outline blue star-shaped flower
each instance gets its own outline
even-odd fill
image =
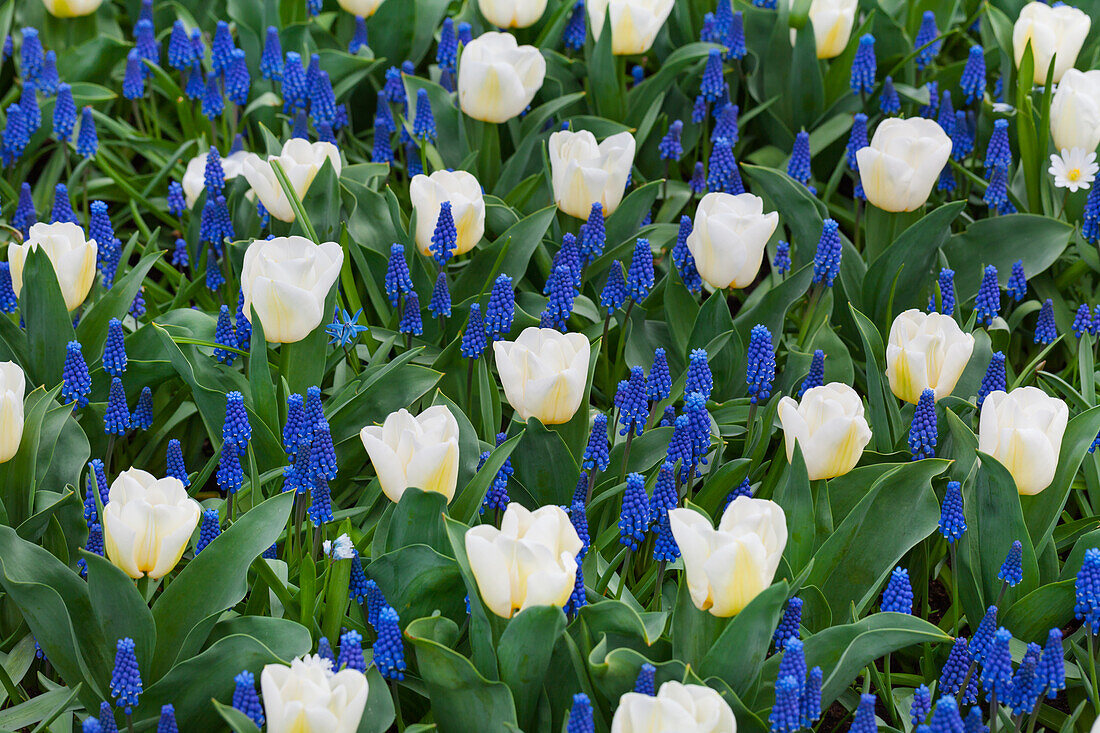
[[[362,312],[362,308],[352,314],[345,310],[341,313],[340,309],[336,308],[333,322],[325,328],[331,338],[329,344],[345,348],[354,342],[360,333],[368,330],[367,326],[359,325],[358,321]]]

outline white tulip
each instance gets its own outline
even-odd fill
[[[561,333],[553,329],[530,327],[524,330],[514,342],[498,341],[493,344],[496,365],[507,400],[522,421],[534,417],[546,424],[561,424],[569,421],[579,408],[587,382],[590,354],[590,347],[587,337],[578,333]]]
[[[868,201],[883,210],[893,212],[913,211],[924,204],[950,155],[952,147],[951,139],[934,120],[919,118],[902,119],[890,118],[880,123],[869,145],[856,152],[861,181]]]
[[[11,242],[8,246],[8,258],[13,289],[17,297],[21,293],[26,258],[30,251],[41,247],[46,253],[52,265],[68,311],[73,311],[84,302],[95,279],[98,246],[95,240],[86,240],[83,228],[67,221],[49,224],[39,222],[30,227],[28,239],[23,243]]]
[[[483,16],[493,25],[500,28],[524,28],[532,25],[541,18],[546,8],[547,0],[479,0],[479,7]]]
[[[98,9],[101,4],[102,0],[43,0],[43,5],[48,12],[55,17],[60,18],[68,18],[85,16],[93,13]]]
[[[925,389],[933,389],[936,401],[950,395],[970,359],[974,345],[974,336],[963,332],[953,317],[937,313],[927,314],[917,309],[910,309],[898,315],[891,326],[886,353],[886,372],[892,392],[900,399],[916,405]]]
[[[343,261],[343,251],[339,244],[332,241],[317,245],[304,237],[293,236],[253,241],[245,252],[241,276],[241,287],[244,294],[243,312],[251,323],[251,309],[255,308],[263,327],[266,340],[275,343],[293,343],[301,340],[320,325],[326,314],[324,308],[326,297],[338,277]]]
[[[573,590],[577,565],[575,557],[583,546],[570,520],[560,506],[548,505],[531,512],[519,504],[511,502],[505,510],[499,529],[490,524],[477,525],[466,531],[465,548],[482,599],[489,610],[499,617],[510,618],[514,612],[537,606],[551,605],[561,607],[566,603]]]
[[[616,55],[629,55],[646,53],[650,48],[674,6],[674,0],[586,0],[593,37],[598,41],[608,14],[610,14],[610,25],[612,36],[612,53]]]
[[[0,362],[0,463],[6,462],[15,456],[20,444],[23,431],[24,417],[25,376],[23,370],[13,362]]]
[[[181,183],[184,192],[186,204],[189,209],[194,207],[195,202],[205,189],[205,168],[210,153],[204,152],[193,158],[188,162]],[[248,159],[251,154],[244,151],[239,151],[221,159],[221,163],[225,181],[229,181],[239,176],[242,172],[244,161]]]
[[[158,479],[146,471],[131,468],[119,474],[110,487],[108,502],[103,509],[103,524],[105,551],[109,560],[132,578],[141,578],[144,574],[154,579],[161,578],[173,569],[182,555],[200,518],[201,506],[190,498],[179,479],[172,477]]]
[[[857,0],[812,0],[808,14],[816,40],[816,54],[819,59],[830,59],[840,55],[848,45],[858,5]]]
[[[1043,2],[1030,2],[1022,8],[1013,29],[1013,47],[1016,66],[1020,64],[1029,41],[1031,46],[1034,60],[1034,84],[1044,85],[1052,62],[1054,62],[1053,83],[1059,83],[1066,72],[1074,66],[1091,24],[1090,16],[1080,10],[1069,5],[1050,6]]]
[[[1088,151],[1095,151],[1100,142],[1100,69],[1084,72],[1072,68],[1066,71],[1053,96],[1050,110],[1051,132],[1055,146],[1058,150],[1078,148]]]
[[[270,664],[263,668],[260,679],[267,733],[356,733],[368,699],[368,683],[364,674],[355,669],[345,668],[333,674],[331,661],[318,656],[307,655],[291,661],[290,665]]]
[[[330,143],[324,142],[310,143],[302,138],[292,138],[286,142],[278,156],[270,156],[265,160],[254,154],[248,154],[242,164],[241,172],[248,181],[253,191],[270,215],[281,221],[294,222],[295,214],[288,199],[279,183],[271,163],[277,160],[281,165],[291,185],[299,199],[304,199],[314,179],[326,160],[330,161],[336,175],[340,176],[341,166],[338,148]]]
[[[1032,495],[1040,493],[1052,482],[1057,468],[1061,444],[1068,420],[1068,407],[1063,400],[1048,395],[1040,389],[1028,386],[1015,389],[1010,392],[995,391],[986,396],[982,405],[979,424],[978,450],[991,456],[1001,463],[1011,474],[1021,495]]]
[[[763,201],[760,197],[747,193],[736,195],[715,192],[706,194],[698,206],[692,231],[687,240],[688,248],[694,258],[698,272],[706,283],[716,289],[748,287],[754,280],[759,270],[766,245],[776,228],[778,221],[778,212],[763,213]]]
[[[461,109],[467,116],[487,122],[502,123],[520,114],[528,107],[543,83],[546,69],[545,59],[537,48],[527,45],[520,46],[511,34],[499,32],[487,32],[473,40],[463,48],[458,76],[458,96]]]
[[[432,256],[432,239],[442,203],[449,200],[451,206],[451,212],[457,232],[456,247],[452,251],[453,255],[463,254],[474,248],[484,235],[485,215],[485,206],[481,185],[473,175],[465,171],[450,171],[440,170],[429,175],[419,174],[412,179],[410,186],[410,196],[417,222],[415,237],[418,248],[425,256]]]
[[[552,185],[556,205],[561,211],[576,218],[587,219],[593,203],[601,203],[604,216],[610,216],[622,201],[628,177],[632,168],[636,146],[633,136],[628,131],[609,136],[599,145],[591,131],[577,131],[559,131],[552,134],[549,143]]]
[[[446,406],[436,404],[415,417],[405,409],[389,413],[382,426],[364,426],[360,433],[361,440],[373,464],[385,495],[393,502],[399,502],[407,487],[444,494],[448,502],[453,498],[456,487],[459,462],[459,427],[456,419]]]
[[[633,692],[626,693],[621,696],[611,724],[611,733],[724,733],[736,733],[736,721],[731,708],[718,692],[706,686],[667,681],[661,685],[655,696]]]
[[[378,9],[385,0],[336,0],[341,8],[352,15],[367,18],[371,17]]]
[[[770,500],[738,497],[725,509],[716,531],[708,518],[692,509],[682,508],[669,510],[668,514],[671,530],[682,555],[690,596],[695,606],[718,617],[728,617],[738,614],[754,598],[771,584],[787,541],[787,531],[784,512],[780,506]]]
[[[789,461],[793,458],[795,443],[800,446],[807,467],[809,479],[814,480],[831,478],[845,474],[855,467],[872,434],[864,415],[864,408],[859,396],[849,385],[835,382],[806,390],[800,403],[786,396],[779,402],[778,413],[784,433],[786,453]]]

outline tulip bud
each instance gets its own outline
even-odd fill
[[[487,32],[470,42],[463,50],[458,77],[459,102],[463,112],[470,117],[487,122],[502,123],[522,113],[529,105],[543,83],[546,69],[545,59],[537,48],[527,45],[519,46],[513,36],[507,33]]]
[[[451,252],[452,256],[468,252],[480,241],[484,233],[485,207],[481,186],[475,177],[466,171],[440,171],[433,172],[430,176],[419,174],[413,178],[410,187],[410,196],[416,215],[416,245],[423,255],[431,257],[432,238],[443,201],[451,202],[451,211],[457,232],[456,248]]]
[[[715,289],[744,288],[753,282],[759,270],[766,245],[776,228],[778,221],[778,212],[763,213],[763,199],[752,194],[733,195],[724,193],[709,193],[702,198],[696,213],[693,230],[687,239],[687,246],[695,260],[696,268],[705,282]]]
[[[683,508],[668,510],[670,527],[683,558],[688,587],[692,601],[696,607],[718,617],[735,616],[758,594],[771,585],[787,540],[787,531],[784,512],[779,505],[771,501],[740,496],[730,503],[723,514],[716,531],[708,518],[692,509]]]
[[[488,524],[474,526],[465,533],[465,550],[481,596],[487,608],[497,616],[510,619],[514,612],[541,605],[564,606],[573,590],[577,566],[576,557],[583,545],[570,520],[560,506],[548,505],[531,512],[519,504],[510,503],[504,513],[500,529]]]
[[[597,145],[594,135],[588,131],[560,131],[552,134],[549,143],[552,185],[556,204],[561,211],[576,218],[587,219],[594,203],[600,203],[605,217],[611,215],[621,202],[634,159],[636,143],[630,132],[623,132],[610,136]]]
[[[186,204],[189,209],[193,207],[200,194],[205,190],[205,170],[209,153],[205,152],[194,157],[188,162],[181,183],[184,192]],[[225,181],[229,181],[241,175],[244,161],[253,155],[242,150],[220,159]]]
[[[85,16],[94,13],[100,5],[102,0],[43,0],[43,4],[46,10],[52,15],[57,18],[68,18]]]
[[[254,307],[263,326],[266,340],[275,343],[293,343],[301,340],[320,325],[326,314],[324,308],[326,297],[338,277],[343,261],[343,251],[336,242],[328,242],[318,245],[303,237],[293,236],[253,241],[246,250],[241,275],[241,286],[243,294],[243,313],[251,324],[251,311]]]
[[[994,391],[986,396],[982,405],[979,424],[978,450],[991,456],[1003,464],[1013,477],[1020,495],[1033,495],[1039,493],[1052,483],[1057,467],[1062,440],[1068,421],[1068,407],[1063,400],[1048,395],[1040,389],[1028,386],[1015,389],[1010,392]]]
[[[656,731],[675,731],[679,733],[735,733],[737,727],[734,715],[729,705],[718,692],[707,686],[667,681],[661,685],[655,696],[637,692],[628,692],[621,696],[611,724],[611,733],[650,733]]]
[[[182,555],[200,518],[201,506],[189,497],[182,483],[174,477],[158,479],[141,469],[131,468],[119,475],[110,487],[108,501],[103,510],[104,543],[108,559],[134,579],[147,575],[153,579],[161,578],[173,569]]]
[[[924,204],[950,155],[952,147],[951,139],[935,121],[922,118],[899,119],[891,118],[880,123],[868,147],[861,148],[856,154],[861,181],[868,201],[883,210],[893,212],[913,211]]]
[[[493,25],[500,28],[524,28],[532,25],[540,19],[544,12],[547,4],[546,0],[479,0],[479,7],[483,16]]]
[[[973,351],[974,337],[962,331],[953,317],[936,313],[926,314],[918,309],[910,309],[898,315],[891,327],[886,354],[886,372],[892,391],[900,399],[916,405],[924,389],[933,389],[937,401],[950,395],[967,364]]]
[[[1070,68],[1065,73],[1053,96],[1050,109],[1051,131],[1055,147],[1060,150],[1079,148],[1087,152],[1094,151],[1100,143],[1100,69],[1084,72]]]
[[[307,656],[292,659],[289,666],[281,664],[267,664],[261,672],[261,690],[268,733],[356,733],[368,698],[368,683],[364,674],[356,669],[345,668],[334,674],[331,661],[318,656]]]
[[[1052,62],[1054,62],[1053,83],[1059,83],[1064,75],[1075,63],[1091,25],[1090,16],[1078,9],[1068,5],[1050,6],[1043,2],[1030,2],[1022,8],[1013,29],[1013,47],[1016,67],[1021,63],[1026,47],[1030,41],[1034,60],[1034,84],[1044,85]]]
[[[590,347],[587,337],[577,333],[561,333],[553,329],[529,327],[514,341],[498,341],[493,344],[497,369],[508,401],[523,422],[534,416],[546,424],[561,424],[569,421],[579,408],[587,382],[590,354]]]
[[[586,0],[593,35],[597,42],[602,32],[606,17],[610,14],[610,25],[612,36],[612,54],[617,55],[628,55],[641,54],[648,51],[674,6],[674,0]]]
[[[38,223],[31,226],[27,240],[22,243],[11,242],[8,246],[8,257],[13,289],[17,297],[21,292],[26,258],[29,251],[42,247],[51,262],[67,308],[71,312],[82,304],[90,291],[96,272],[97,243],[93,240],[86,240],[84,230],[78,225],[66,221],[50,224]]]
[[[13,458],[19,447],[23,431],[24,416],[25,377],[21,368],[13,362],[0,362],[0,463],[6,462]]]
[[[368,18],[372,16],[378,9],[385,0],[336,0],[341,8],[354,16]]]
[[[279,162],[298,198],[303,200],[326,158],[330,161],[337,177],[341,171],[339,152],[335,145],[325,142],[310,143],[302,138],[292,138],[286,142],[278,156],[269,156],[267,161],[252,153],[243,160],[241,172],[248,181],[254,193],[272,217],[285,222],[293,222],[296,215],[276,176],[272,164],[273,160]]]
[[[382,426],[364,426],[360,433],[361,440],[373,464],[385,495],[393,502],[399,502],[406,488],[411,487],[443,494],[449,502],[453,497],[456,487],[459,462],[459,427],[456,419],[446,406],[436,404],[415,417],[405,409],[389,413]]]
[[[807,467],[809,480],[827,479],[845,474],[855,467],[872,434],[864,415],[864,408],[858,394],[847,384],[835,382],[807,390],[799,403],[787,396],[780,401],[778,411],[783,430],[788,461],[793,458],[795,443],[800,446]]]

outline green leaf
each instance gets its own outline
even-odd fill
[[[1069,579],[1043,585],[1017,600],[1008,610],[1003,617],[1002,625],[1012,630],[1013,636],[1026,642],[1042,643],[1046,641],[1049,630],[1053,628],[1064,628],[1074,620],[1075,592],[1075,580]]]
[[[873,323],[849,303],[850,310],[859,331],[863,344],[865,359],[865,371],[870,411],[870,423],[873,435],[873,445],[878,452],[887,453],[893,448],[893,437],[900,423],[899,410],[886,382],[881,365],[885,363],[885,353],[881,335]]]
[[[783,556],[796,576],[809,561],[815,545],[815,517],[814,499],[801,446],[796,444],[791,461],[784,470],[786,480],[778,485],[773,500],[783,509],[789,530],[787,545]]]
[[[497,650],[502,680],[511,690],[519,723],[526,730],[532,729],[537,705],[555,642],[565,629],[566,619],[561,609],[553,606],[540,606],[523,610],[512,618],[502,634]]]
[[[256,725],[249,717],[242,712],[228,705],[222,703],[214,699],[212,702],[219,715],[234,733],[260,733],[260,729]]]
[[[88,590],[92,607],[103,628],[104,637],[108,646],[106,652],[108,657],[119,639],[128,637],[134,640],[136,656],[147,678],[156,643],[156,630],[152,615],[144,599],[135,586],[135,582],[107,559],[82,550],[81,555],[87,564],[88,576]]]
[[[108,322],[113,318],[123,318],[130,308],[143,283],[146,276],[163,254],[160,250],[146,255],[108,290],[104,296],[97,301],[82,315],[76,330],[76,335],[83,345],[85,358],[90,364],[100,359],[106,339]]]
[[[415,487],[410,487],[405,490],[395,508],[388,527],[387,546],[388,551],[396,550],[413,544],[425,544],[443,555],[451,550],[446,535],[443,517],[446,513],[447,499],[443,494],[431,491],[424,491]]]
[[[513,465],[515,469],[515,478],[527,491],[535,502],[535,506],[527,507],[531,509],[548,504],[567,505],[575,487],[576,477],[579,471],[577,464],[559,433],[549,429],[536,418],[529,418],[523,436],[514,451]]]
[[[607,14],[598,39],[594,44],[586,45],[588,54],[587,61],[588,78],[591,84],[592,96],[600,116],[612,120],[622,120],[624,116],[623,92],[621,84],[619,63],[612,51],[611,15]]]
[[[747,694],[757,682],[774,632],[789,594],[789,585],[781,581],[760,592],[739,614],[732,618],[715,643],[706,654],[699,668],[699,674],[705,677],[716,676],[726,682],[734,692],[740,696]]]
[[[367,576],[375,581],[383,592],[389,604],[397,611],[400,618],[413,619],[429,616],[438,611],[443,615],[456,621],[464,620],[467,614],[462,596],[466,593],[460,568],[454,559],[422,544],[413,544],[388,552],[373,560],[365,570]],[[453,552],[448,544],[447,552]],[[415,578],[415,582],[409,582],[409,578]]]
[[[23,282],[20,294],[20,311],[24,316],[28,342],[27,363],[28,381],[49,387],[61,382],[67,343],[76,339],[70,315],[51,262],[44,248],[38,247],[27,252],[23,273]],[[95,355],[85,351],[85,359],[94,359]]]
[[[396,717],[393,700],[386,682],[382,677],[376,665],[371,664],[366,673],[368,685],[368,698],[357,733],[386,733],[391,727]],[[406,731],[412,731],[410,726]]]

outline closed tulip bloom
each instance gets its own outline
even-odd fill
[[[479,0],[479,7],[482,14],[491,24],[500,28],[524,28],[532,25],[540,19],[544,12],[547,4],[546,0]]]
[[[809,19],[812,25],[816,42],[816,54],[819,59],[830,59],[840,55],[848,45],[858,4],[855,0],[812,0],[809,11]]]
[[[688,587],[693,605],[718,617],[729,617],[737,614],[762,591],[771,585],[787,540],[787,531],[784,512],[779,505],[769,500],[739,496],[732,501],[725,510],[716,530],[708,518],[692,509],[683,508],[668,510],[670,527],[682,554]]]
[[[979,424],[978,450],[998,460],[1011,474],[1021,495],[1036,495],[1050,485],[1056,472],[1062,440],[1068,422],[1068,407],[1063,400],[1048,395],[1038,388],[1029,386],[1015,389],[1010,392],[994,391],[987,395],[982,405]]]
[[[119,474],[110,487],[108,502],[103,509],[103,525],[105,549],[108,559],[132,578],[147,576],[153,579],[161,578],[175,567],[188,544],[201,515],[201,506],[188,495],[179,479],[172,477],[158,479],[146,471],[132,468]]]
[[[271,162],[276,160],[280,163],[291,185],[299,199],[304,199],[314,179],[326,160],[330,161],[336,175],[340,175],[341,165],[338,149],[329,142],[309,142],[299,137],[286,141],[279,156],[270,156],[265,160],[254,154],[250,155],[243,161],[242,172],[254,192],[271,216],[281,221],[294,222],[295,214],[275,175]]]
[[[450,501],[455,493],[459,462],[459,425],[447,406],[437,405],[428,408],[415,417],[404,408],[389,414],[381,426],[367,425],[360,432],[360,437],[378,476],[383,492],[393,502],[399,502],[407,487],[413,487],[442,494]]]
[[[241,275],[241,286],[243,293],[243,313],[251,324],[251,311],[254,307],[263,326],[266,340],[275,343],[293,343],[301,340],[318,327],[326,314],[324,306],[327,295],[338,277],[343,261],[343,251],[338,243],[328,242],[318,245],[303,237],[292,236],[253,241],[246,250]]]
[[[763,201],[760,197],[746,193],[737,195],[715,192],[704,195],[697,210],[692,231],[686,241],[699,273],[706,283],[716,289],[748,287],[754,280],[759,270],[766,244],[774,232],[778,222],[778,212],[763,213]]]
[[[368,682],[363,672],[347,667],[334,674],[331,660],[309,655],[291,660],[290,665],[276,664],[265,665],[260,679],[267,733],[356,733],[368,698]]]
[[[611,733],[664,733],[669,730],[678,733],[736,733],[736,722],[731,708],[718,692],[707,686],[668,681],[662,684],[655,696],[630,691],[621,696],[611,724]]]
[[[857,151],[856,155],[861,180],[867,199],[878,208],[893,212],[913,211],[924,204],[950,155],[952,147],[951,139],[935,121],[923,118],[890,118],[880,123],[873,136],[870,145]]]
[[[13,458],[19,447],[23,431],[24,419],[25,378],[23,370],[13,362],[0,362],[0,463],[6,462]]]
[[[193,158],[188,162],[181,182],[188,208],[193,208],[196,201],[205,188],[205,170],[209,153],[204,152]],[[239,151],[221,159],[221,164],[226,182],[241,175],[244,161],[252,155],[244,151]]]
[[[552,134],[549,143],[552,185],[556,204],[561,211],[576,218],[587,220],[593,203],[600,203],[605,217],[611,215],[621,202],[634,159],[636,144],[630,132],[622,132],[608,137],[598,145],[592,132],[583,131],[560,131]]]
[[[1082,72],[1076,69],[1069,69],[1065,73],[1053,96],[1050,110],[1051,132],[1056,148],[1060,150],[1078,148],[1088,152],[1095,151],[1100,142],[1100,70]]]
[[[546,69],[545,59],[537,48],[527,45],[520,46],[511,34],[498,32],[486,32],[466,45],[463,51],[458,76],[458,92],[461,109],[467,116],[487,122],[502,123],[522,113],[529,105],[543,83]]]
[[[1013,49],[1017,68],[1021,62],[1026,47],[1030,41],[1034,60],[1034,83],[1038,85],[1045,84],[1049,68],[1054,61],[1053,82],[1058,84],[1066,72],[1073,67],[1090,28],[1091,20],[1089,15],[1070,5],[1050,6],[1043,2],[1030,2],[1022,8],[1013,29]]]
[[[612,53],[616,55],[642,54],[648,51],[674,6],[674,0],[585,0],[594,37],[599,40],[606,18],[609,14],[612,37]]]
[[[8,259],[14,293],[19,296],[22,290],[24,269],[28,253],[40,247],[45,251],[54,269],[67,309],[71,312],[83,303],[89,292],[96,274],[96,260],[98,248],[96,241],[85,239],[84,229],[75,224],[67,222],[52,223],[37,223],[30,227],[28,238],[23,243],[11,242],[8,246]]]
[[[582,547],[582,543],[568,516],[559,506],[547,505],[532,512],[517,503],[510,503],[505,511],[499,529],[489,524],[478,525],[466,531],[465,548],[482,600],[491,612],[502,618],[510,618],[514,613],[531,607],[549,605],[563,607],[573,590],[577,565],[575,557]]]
[[[66,18],[79,17],[89,15],[95,12],[101,4],[101,0],[43,0],[43,5],[50,14],[58,18]]]
[[[933,389],[936,401],[950,395],[967,364],[973,351],[974,337],[962,331],[953,317],[937,313],[928,314],[916,309],[910,309],[898,315],[891,327],[886,353],[886,373],[893,393],[900,399],[916,405],[925,389]]]
[[[474,248],[484,235],[485,215],[485,206],[481,185],[473,175],[465,171],[451,171],[439,170],[429,175],[419,174],[413,178],[410,187],[410,196],[416,215],[416,245],[423,255],[431,257],[432,238],[443,201],[451,202],[451,211],[457,232],[456,246],[451,255],[463,254]]]
[[[579,408],[587,382],[590,354],[590,347],[587,337],[578,333],[561,333],[554,329],[531,327],[525,329],[515,341],[498,341],[493,344],[496,365],[507,400],[522,421],[534,417],[546,424],[561,424],[569,421]]]
[[[385,0],[337,0],[340,7],[347,12],[355,16],[366,18],[371,17],[378,9]]]
[[[783,429],[788,460],[793,458],[795,443],[800,446],[811,480],[826,479],[845,474],[855,467],[872,434],[864,415],[864,408],[859,396],[850,385],[835,382],[806,390],[799,403],[787,396],[780,401],[778,412]]]

